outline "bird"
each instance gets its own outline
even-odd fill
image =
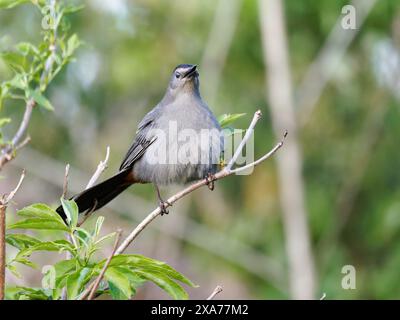
[[[160,102],[139,122],[135,136],[116,174],[102,182],[71,197],[76,203],[80,213],[91,213],[100,209],[132,185],[137,184],[152,183],[156,191],[162,215],[168,213],[166,209],[170,204],[162,199],[159,187],[174,184],[186,184],[190,182],[206,178],[212,183],[212,177],[220,167],[224,144],[223,132],[217,119],[200,95],[200,86],[198,66],[193,64],[180,64],[173,71],[166,91]],[[67,218],[61,205],[55,210],[66,222]]]

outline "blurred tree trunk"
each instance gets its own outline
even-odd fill
[[[297,129],[292,97],[291,79],[288,55],[287,40],[283,9],[281,0],[259,0],[262,41],[264,50],[264,58],[267,70],[267,85],[266,90],[269,102],[275,134],[280,137],[287,128],[289,136],[282,151],[277,154],[277,163],[285,237],[289,268],[290,295],[294,299],[315,299],[315,270],[307,221],[307,215],[304,202],[304,186],[302,178],[302,157],[297,134]]]

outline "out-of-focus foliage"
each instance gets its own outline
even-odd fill
[[[22,264],[32,268],[38,268],[29,258],[34,252],[45,251],[55,252],[59,254],[69,252],[70,256],[67,260],[60,260],[53,265],[47,265],[41,282],[43,288],[15,287],[7,287],[7,298],[14,299],[59,300],[65,288],[68,300],[79,299],[90,282],[98,277],[104,267],[106,260],[98,260],[94,258],[95,253],[101,249],[104,241],[115,236],[115,233],[99,236],[104,220],[102,216],[98,217],[93,231],[78,226],[78,207],[74,201],[61,199],[62,206],[67,217],[67,225],[61,218],[58,213],[46,205],[42,204],[35,204],[20,210],[17,215],[26,218],[10,225],[7,229],[62,231],[54,241],[41,241],[40,238],[22,234],[8,233],[5,241],[19,250],[17,254],[7,263],[7,267],[16,277],[22,277],[18,272],[15,264]],[[113,256],[105,272],[103,284],[95,293],[102,294],[110,294],[113,299],[130,299],[135,295],[136,289],[147,281],[152,281],[169,294],[173,299],[188,299],[187,293],[177,281],[193,287],[195,286],[191,281],[171,267],[164,263],[141,255],[128,255],[121,254]],[[68,234],[70,240],[65,240]]]
[[[308,121],[298,130],[303,156],[303,173],[310,229],[319,282],[318,293],[326,293],[327,299],[382,298],[398,298],[400,293],[397,283],[400,254],[398,248],[400,241],[400,173],[397,169],[400,159],[396,138],[400,130],[399,101],[395,62],[399,59],[399,35],[400,3],[396,0],[378,0],[374,6],[330,80]],[[138,121],[162,98],[171,70],[180,63],[199,63],[201,84],[207,82],[209,76],[201,64],[219,1],[177,0],[166,1],[146,0],[89,0],[84,2],[86,8],[67,17],[68,22],[87,45],[80,48],[76,61],[57,76],[48,88],[46,96],[56,110],[44,120],[42,111],[35,112],[29,130],[35,150],[56,159],[63,165],[67,162],[87,172],[93,172],[107,145],[112,145],[109,174],[116,170],[134,135]],[[200,299],[205,296],[219,283],[225,288],[222,297],[243,298],[288,298],[288,291],[284,234],[280,213],[279,190],[274,163],[270,161],[256,168],[255,175],[231,178],[218,183],[213,194],[199,192],[190,196],[191,200],[182,211],[174,207],[170,215],[155,223],[163,229],[136,242],[144,254],[167,261],[190,276],[201,288],[194,290]],[[248,113],[238,121],[237,127],[245,128],[255,110],[261,108],[264,115],[255,132],[256,155],[262,154],[275,140],[265,98],[265,73],[259,27],[259,8],[256,0],[242,0],[232,42],[222,69],[217,94],[210,106],[215,114]],[[323,46],[347,1],[324,1],[301,0],[284,2],[289,40],[289,54],[295,91]],[[0,12],[0,51],[13,50],[21,39],[39,44],[42,31],[40,27],[41,14],[31,10],[30,3]],[[62,177],[51,183],[44,177],[53,176],[48,166],[41,174],[36,170],[35,190],[24,194],[26,203],[55,201],[61,193]],[[128,229],[145,215],[140,201],[133,201],[121,210],[125,217],[103,210],[109,224],[116,221]],[[21,101],[8,99],[4,101],[2,116],[13,120],[2,129],[5,140],[12,135],[21,116]],[[357,273],[357,290],[345,290],[341,287],[342,267],[349,264],[355,266]],[[131,194],[153,204],[154,195],[150,186],[138,186],[131,189]],[[0,59],[0,81],[12,79],[12,72]],[[28,173],[40,165],[34,163],[25,163]],[[201,91],[206,102],[210,100],[209,92]],[[152,288],[144,286],[143,295]],[[176,217],[172,226],[167,223]]]

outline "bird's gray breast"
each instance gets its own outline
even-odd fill
[[[209,173],[213,173],[217,171],[223,146],[223,137],[217,120],[205,104],[197,98],[182,97],[182,98],[162,107],[152,125],[146,134],[148,139],[156,138],[143,155],[133,166],[133,172],[135,177],[142,182],[153,182],[157,184],[183,183],[204,178]]]

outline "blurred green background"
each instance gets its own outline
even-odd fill
[[[55,107],[55,113],[36,109],[28,129],[33,141],[1,172],[0,193],[8,192],[18,179],[21,166],[27,169],[27,177],[13,207],[20,208],[33,202],[44,202],[56,205],[61,194],[65,163],[71,163],[70,194],[83,188],[109,145],[111,149],[110,164],[103,177],[111,176],[116,170],[134,136],[138,122],[162,98],[172,69],[180,63],[194,63],[199,65],[202,96],[216,114],[247,112],[235,125],[239,128],[246,128],[256,110],[260,108],[264,116],[257,126],[255,137],[255,152],[257,157],[268,151],[279,138],[275,136],[268,98],[260,18],[262,14],[257,0],[176,0],[172,1],[140,0],[84,1],[85,9],[68,17],[72,29],[86,44],[78,50],[76,61],[68,66],[51,85],[47,95]],[[293,82],[295,118],[298,122],[296,135],[302,158],[302,183],[316,278],[315,299],[326,293],[326,299],[399,298],[400,236],[400,154],[396,137],[400,132],[399,102],[400,96],[400,3],[395,0],[368,1],[372,4],[363,24],[358,26],[348,47],[341,41],[349,30],[339,29],[337,43],[330,47],[326,44],[341,16],[341,9],[348,1],[286,0],[284,6],[288,43],[288,53]],[[225,289],[218,298],[249,299],[292,298],[285,231],[276,158],[263,163],[251,176],[234,176],[217,183],[215,192],[200,190],[190,195],[170,210],[170,215],[159,218],[138,239],[130,251],[168,262],[201,287],[188,289],[191,298],[204,299],[219,284]],[[128,232],[156,205],[152,186],[140,185],[132,188],[101,211],[108,232],[120,227]],[[6,50],[21,41],[39,42],[41,14],[29,4],[0,12],[0,50]],[[302,89],[310,84],[305,77],[320,55],[338,53],[338,63],[329,61],[323,68],[332,68],[314,104],[301,106],[300,101],[309,101]],[[6,136],[12,136],[23,113],[23,104],[9,100],[1,112],[14,120],[4,131]],[[345,264],[356,267],[356,290],[342,289],[342,268]],[[166,298],[164,293],[149,283],[139,291],[137,299]],[[12,282],[23,284],[39,282],[41,274],[27,269],[24,279],[9,278]],[[0,81],[8,79],[12,74],[0,60]],[[172,195],[179,187],[163,189],[164,195]]]

